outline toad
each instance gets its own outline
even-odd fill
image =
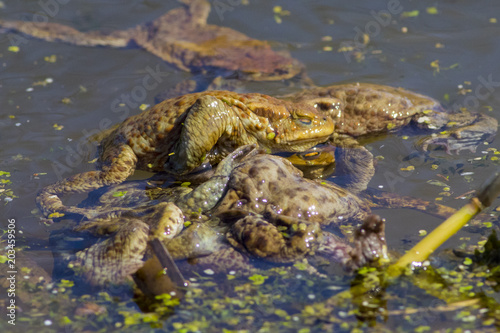
[[[479,113],[474,114],[464,110],[449,112],[435,99],[400,88],[366,83],[356,83],[352,84],[343,84],[309,89],[287,96],[291,101],[309,103],[335,121],[335,133],[344,134],[354,137],[398,130],[405,125],[412,124],[420,128],[431,130],[438,132],[420,142],[422,149],[427,150],[430,145],[439,145],[444,146],[447,152],[459,152],[463,150],[475,151],[478,145],[485,141],[491,142],[496,134],[498,126],[497,120],[487,115]]]
[[[261,94],[240,94],[224,91],[211,91],[209,92],[191,94],[163,101],[145,112],[131,117],[105,134],[100,144],[99,163],[100,170],[81,173],[62,180],[41,190],[37,197],[37,203],[43,214],[49,218],[56,217],[66,213],[82,215],[89,218],[88,211],[75,207],[65,207],[58,195],[89,191],[108,185],[121,183],[137,169],[154,172],[165,171],[177,176],[187,175],[202,165],[214,165],[235,148],[248,144],[257,144],[271,152],[284,151],[302,151],[326,140],[333,132],[333,121],[320,113],[310,105],[284,101]]]
[[[182,7],[175,8],[153,21],[125,30],[106,32],[96,31],[82,32],[68,26],[55,23],[0,20],[0,27],[6,32],[18,32],[51,42],[57,41],[84,46],[101,46],[121,48],[138,46],[181,70],[197,74],[207,81],[207,77],[215,78],[220,76],[231,79],[258,81],[275,81],[292,78],[303,72],[303,65],[284,51],[279,52],[272,49],[268,42],[254,39],[232,29],[206,23],[211,7],[207,0],[180,0]],[[191,92],[206,90],[202,87],[191,89]]]
[[[370,213],[368,204],[352,192],[329,181],[320,181],[303,178],[302,172],[293,166],[288,160],[275,156],[260,154],[249,160],[245,160],[234,169],[229,180],[227,192],[215,209],[215,214],[235,210],[239,210],[261,214],[271,213],[309,221],[323,225],[337,224],[343,221],[362,222]],[[356,164],[353,173],[362,168],[360,164]]]
[[[368,203],[342,187],[327,181],[317,181],[303,178],[301,171],[297,169],[287,160],[277,156],[261,154],[245,159],[232,170],[226,193],[210,214],[220,217],[224,221],[225,238],[234,249],[224,249],[222,253],[213,249],[214,239],[224,231],[215,232],[213,228],[207,229],[204,224],[189,228],[166,245],[174,258],[179,259],[197,257],[213,252],[209,257],[197,259],[203,264],[209,264],[223,269],[227,265],[226,269],[237,267],[243,270],[248,260],[241,257],[242,252],[273,262],[285,263],[292,262],[313,254],[325,255],[333,261],[342,263],[345,268],[354,269],[381,256],[385,256],[383,222],[377,218],[370,218],[370,209]],[[334,226],[343,223],[363,223],[354,248],[348,245],[326,229],[330,225]],[[369,248],[374,249],[362,255],[358,254]],[[209,242],[203,241],[207,234],[211,235]],[[362,168],[361,164],[356,164],[356,168]],[[220,262],[213,264],[213,258]],[[351,180],[356,184],[358,180]],[[235,253],[234,248],[240,251]]]
[[[280,157],[248,152],[249,146],[238,149],[220,163],[211,179],[193,190],[186,187],[147,190],[148,196],[134,185],[124,184],[112,188],[101,196],[97,205],[101,214],[96,218],[80,223],[75,230],[79,232],[85,231],[104,237],[94,244],[77,253],[71,263],[93,284],[121,281],[140,267],[147,248],[147,241],[154,237],[162,240],[175,259],[197,258],[202,263],[223,269],[224,264],[233,263],[224,269],[250,270],[249,257],[256,256],[272,262],[288,263],[316,254],[327,256],[332,261],[341,263],[347,269],[355,269],[385,254],[385,244],[383,222],[380,218],[366,218],[371,214],[368,205],[354,195],[332,183],[322,183],[301,178],[301,172],[293,167],[290,162]],[[362,222],[366,219],[353,247],[339,237],[323,228],[328,225],[340,222]],[[300,193],[285,192],[287,184],[293,187],[303,187]],[[179,235],[177,235],[185,220],[190,219],[193,223]],[[256,196],[256,201],[243,204],[245,199]],[[122,196],[113,196],[117,189],[126,195]],[[228,169],[233,167],[228,178]]]
[[[92,284],[102,285],[108,282],[118,283],[137,271],[143,264],[143,259],[147,250],[148,241],[154,238],[166,242],[176,236],[184,228],[185,216],[195,216],[201,218],[201,213],[213,208],[224,194],[230,174],[237,162],[246,155],[254,153],[254,145],[248,145],[237,149],[226,157],[217,167],[210,179],[193,190],[188,187],[160,188],[151,188],[145,192],[142,182],[127,183],[118,185],[103,193],[92,211],[96,216],[87,221],[82,221],[73,229],[77,234],[83,232],[89,233],[97,237],[95,244],[83,249],[72,256],[66,258],[74,269],[80,272],[84,279]],[[115,195],[118,191],[122,195]]]
[[[213,186],[213,179],[193,190],[187,187],[140,189],[133,182],[119,185],[111,188],[101,196],[97,205],[105,211],[115,211],[117,206],[130,209],[117,215],[107,214],[102,218],[82,223],[77,227],[77,231],[91,231],[105,237],[95,244],[77,254],[74,266],[85,268],[90,271],[85,273],[91,283],[100,284],[104,281],[121,281],[141,265],[146,249],[146,242],[157,234],[154,230],[171,230],[160,226],[142,212],[162,209],[162,205],[177,205],[182,208],[184,223],[188,226],[172,238],[164,238],[165,245],[174,259],[193,259],[201,266],[227,272],[231,270],[251,273],[254,269],[250,258],[257,257],[273,263],[289,263],[316,255],[320,255],[340,264],[349,271],[386,255],[383,221],[371,215],[371,208],[403,207],[416,209],[441,217],[447,217],[456,211],[448,207],[407,197],[395,197],[387,193],[360,193],[361,197],[329,181],[302,179],[302,173],[287,160],[277,156],[258,154],[254,151],[230,160],[226,165],[223,161],[216,169],[217,177],[228,174],[228,169],[232,167],[225,187],[219,185]],[[352,245],[332,233],[338,224],[362,222]],[[352,185],[359,190],[359,179],[343,177],[341,169],[336,171],[334,180],[341,179],[347,187]],[[138,266],[126,265],[127,271],[116,268],[116,263],[129,263],[131,254]],[[161,218],[156,215],[156,221],[169,221],[169,214],[160,214]],[[353,163],[351,175],[364,167],[357,163]],[[128,193],[123,196],[113,196],[117,190]],[[354,156],[361,151],[354,148],[355,152],[344,156]],[[219,178],[214,184],[225,184]],[[174,217],[180,217],[179,212],[174,210]],[[96,270],[92,267],[103,267]]]

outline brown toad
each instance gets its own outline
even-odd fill
[[[342,222],[361,222],[367,219],[370,214],[370,209],[368,203],[347,190],[329,182],[321,182],[303,178],[301,171],[297,169],[287,160],[277,156],[259,154],[245,159],[232,170],[226,193],[210,214],[221,217],[227,227],[226,238],[234,248],[274,262],[291,262],[316,252],[326,254],[333,260],[343,263],[345,267],[355,268],[383,254],[383,224],[380,220],[369,228],[365,223],[366,235],[370,234],[370,240],[361,241],[355,248],[375,246],[379,249],[374,256],[364,256],[356,262],[350,254],[353,249],[323,228]],[[194,257],[211,252],[214,242],[203,242],[208,248],[201,246],[199,241],[193,242],[189,239],[201,239],[211,232],[201,225],[193,229],[189,228],[166,245],[175,258]],[[239,257],[229,250],[229,258]],[[215,257],[222,259],[219,252]],[[204,262],[211,259],[199,259]],[[359,163],[355,166],[362,168]]]
[[[57,41],[84,46],[103,46],[121,48],[138,46],[155,55],[172,65],[182,70],[214,78],[218,76],[241,80],[264,81],[273,81],[292,78],[300,74],[303,70],[303,66],[298,60],[294,59],[286,52],[277,52],[272,49],[268,42],[250,38],[244,34],[229,28],[208,24],[207,19],[211,9],[208,0],[180,0],[182,7],[173,9],[155,20],[126,30],[107,32],[95,31],[81,32],[71,27],[55,23],[0,20],[0,27],[7,31],[20,32],[41,39],[52,42]]]
[[[209,181],[192,190],[186,187],[142,189],[134,182],[121,184],[111,188],[101,196],[93,210],[100,213],[97,217],[80,223],[75,230],[79,232],[85,231],[99,236],[99,240],[76,254],[71,262],[91,284],[119,282],[142,266],[149,239],[156,238],[162,240],[175,259],[199,258],[201,263],[227,269],[251,270],[248,254],[274,262],[289,263],[316,253],[342,264],[345,268],[354,269],[384,254],[384,239],[383,220],[368,220],[361,228],[365,231],[356,238],[355,246],[351,247],[346,241],[323,229],[325,225],[339,221],[360,221],[369,215],[369,206],[351,193],[332,184],[324,184],[300,178],[301,173],[286,160],[279,157],[259,154],[257,150],[249,151],[252,147],[245,146],[238,149],[222,161]],[[282,183],[264,193],[274,207],[256,207],[252,205],[227,205],[232,199],[238,182],[252,196],[259,190],[247,185],[253,181],[258,184],[278,180]],[[309,206],[307,214],[302,214],[299,206],[304,199],[300,194],[294,197],[278,196],[287,185],[302,186],[306,190],[314,193],[305,205],[318,205],[318,209]],[[249,165],[260,169],[262,173],[250,172],[247,180],[243,179]],[[190,219],[194,223],[176,237],[186,219]],[[272,209],[278,209],[278,202],[285,202],[280,207],[289,207],[277,215]],[[313,200],[326,200],[322,205]],[[121,196],[113,195],[118,191],[125,195]]]
[[[106,236],[97,243],[78,253],[75,264],[90,271],[84,273],[91,283],[100,284],[104,281],[120,281],[142,265],[147,241],[159,234],[153,230],[165,231],[164,221],[179,216],[170,205],[182,206],[183,218],[193,222],[179,234],[172,238],[163,238],[168,251],[176,259],[194,259],[201,267],[224,271],[237,270],[243,272],[254,271],[250,258],[256,257],[277,263],[288,263],[318,255],[339,263],[349,271],[385,255],[385,245],[383,221],[370,215],[370,208],[406,207],[420,210],[442,217],[449,217],[455,210],[447,207],[407,197],[398,197],[385,193],[361,193],[368,201],[330,182],[309,180],[301,177],[301,172],[293,167],[287,160],[280,157],[250,152],[239,162],[241,154],[236,151],[233,159],[226,159],[218,166],[215,177],[194,190],[185,187],[141,189],[131,182],[112,187],[101,196],[97,206],[103,211],[119,211],[117,215],[107,213],[103,218],[81,223],[77,230],[88,230]],[[363,222],[355,235],[354,246],[330,232],[337,223]],[[341,168],[335,172],[336,180],[342,180],[348,187],[353,183],[353,188],[359,190],[359,180],[355,178],[344,178]],[[131,263],[131,255],[138,266],[125,265],[128,270],[118,269],[116,263]],[[360,153],[366,155],[367,151],[354,149],[354,153],[343,155],[352,157]],[[367,168],[359,163],[348,164],[352,168]],[[360,158],[367,163],[373,163],[373,158]],[[117,197],[112,195],[117,191],[127,194]],[[173,212],[169,218],[167,207]]]
[[[216,213],[234,210],[241,210],[261,214],[270,213],[282,215],[327,225],[341,222],[342,220],[363,221],[369,214],[368,204],[348,190],[328,181],[319,181],[302,178],[302,172],[293,166],[288,160],[275,156],[260,154],[242,162],[235,168],[231,174],[227,192],[216,208]]]
[[[80,222],[73,230],[77,233],[86,232],[98,237],[96,242],[78,252],[74,256],[70,255],[65,258],[89,283],[101,285],[110,282],[119,283],[143,266],[143,259],[147,252],[149,241],[156,238],[163,242],[167,242],[178,234],[184,227],[185,217],[202,218],[200,214],[213,208],[224,194],[230,174],[237,162],[244,156],[250,153],[254,153],[252,144],[237,149],[226,157],[218,166],[210,179],[193,190],[189,187],[157,188],[144,189],[144,181],[121,184],[110,189],[100,196],[96,206],[89,210],[97,215],[89,220]],[[117,191],[122,195],[116,196]]]
[[[137,169],[154,172],[165,171],[175,175],[186,175],[202,164],[216,164],[225,156],[236,148],[247,144],[256,144],[273,152],[280,151],[303,151],[327,139],[333,133],[333,122],[308,105],[284,101],[261,94],[240,94],[224,91],[210,91],[210,92],[190,94],[164,101],[147,111],[129,118],[106,134],[100,145],[100,170],[75,175],[42,189],[37,198],[38,205],[45,216],[52,217],[54,213],[72,213],[86,216],[85,210],[64,206],[59,197],[60,194],[90,191],[107,185],[121,183]]]
[[[496,134],[498,125],[497,120],[484,114],[473,114],[467,111],[461,110],[450,112],[446,111],[438,101],[429,97],[400,88],[366,83],[353,83],[314,88],[286,96],[292,101],[310,104],[335,121],[335,133],[349,135],[354,137],[396,130],[411,123],[420,128],[441,131],[420,142],[423,149],[427,151],[428,145],[443,145],[448,152],[468,149],[474,151],[481,142],[492,141]]]
[[[399,197],[386,193],[380,193],[376,191],[363,192],[371,176],[365,170],[373,170],[373,156],[362,147],[346,148],[336,148],[336,156],[344,161],[334,174],[334,181],[341,183],[344,187],[328,181],[311,180],[302,177],[302,173],[287,160],[280,157],[260,154],[245,159],[235,167],[230,177],[227,192],[211,213],[224,217],[234,211],[255,214],[257,218],[247,216],[232,223],[226,236],[233,246],[270,261],[283,262],[292,261],[313,253],[331,236],[322,237],[328,229],[340,224],[366,221],[371,212],[371,208],[413,208],[440,217],[447,217],[455,211],[451,208],[408,197]],[[374,231],[372,235],[376,240],[379,226],[366,229]],[[362,248],[371,247],[365,243]],[[358,197],[354,192],[360,192]]]

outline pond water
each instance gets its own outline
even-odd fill
[[[272,41],[276,46],[290,51],[293,57],[304,63],[311,79],[320,86],[343,82],[365,82],[398,86],[436,98],[448,106],[466,106],[500,119],[500,67],[497,62],[500,57],[500,3],[494,0],[477,2],[464,0],[434,1],[277,1],[249,0],[244,4],[239,1],[211,1],[215,7],[209,18],[209,23],[230,27],[257,39]],[[11,173],[0,176],[4,183],[0,194],[1,228],[7,229],[8,219],[16,219],[17,247],[30,246],[29,256],[51,275],[53,267],[53,258],[48,243],[50,232],[62,226],[42,224],[35,203],[35,195],[41,188],[69,175],[93,169],[93,151],[78,152],[78,142],[87,132],[96,132],[107,122],[120,123],[120,114],[114,113],[111,102],[141,83],[149,68],[158,68],[162,73],[162,84],[148,93],[139,103],[153,105],[155,95],[189,77],[189,73],[182,72],[141,49],[88,48],[29,39],[17,49],[11,47],[17,36],[0,34],[0,98],[2,105],[0,116],[0,170]],[[414,301],[413,306],[420,307],[416,314],[408,317],[395,313],[405,305],[399,299],[392,304],[389,297],[382,302],[395,315],[380,316],[371,321],[365,321],[349,312],[355,305],[309,321],[303,311],[307,306],[320,301],[349,286],[350,278],[335,270],[338,277],[331,281],[293,276],[280,281],[280,275],[271,273],[260,289],[258,283],[245,284],[245,276],[232,282],[202,276],[196,291],[202,300],[192,297],[174,309],[173,316],[160,319],[163,328],[173,331],[213,331],[245,329],[264,332],[277,330],[311,332],[329,328],[349,331],[355,327],[366,328],[371,325],[380,330],[444,329],[450,327],[493,329],[493,321],[483,320],[477,306],[447,309],[435,315],[432,309],[447,304],[404,281],[391,291]],[[390,135],[371,140],[367,146],[378,159],[376,174],[369,186],[400,194],[412,196],[458,208],[468,202],[460,196],[479,187],[486,178],[499,168],[494,148],[500,148],[498,139],[471,152],[449,155],[441,151],[424,154],[416,150],[413,138]],[[52,7],[42,7],[43,1],[1,1],[0,19],[31,20],[42,11],[49,15],[50,21],[72,26],[80,30],[104,29],[108,31],[127,28],[153,19],[178,5],[174,1],[137,0],[120,3],[116,0],[72,1],[47,1]],[[441,220],[421,213],[403,209],[393,210],[377,210],[387,221],[388,249],[401,254],[419,240],[421,230],[430,230]],[[55,308],[32,317],[29,311],[17,311],[17,326],[7,325],[7,317],[2,315],[0,326],[14,332],[32,330],[77,331],[83,329],[73,312]],[[109,305],[109,320],[99,320],[85,328],[97,331],[127,327],[136,331],[149,331],[150,325],[130,298],[129,289],[120,300],[95,300],[97,293],[88,296],[95,302]],[[436,263],[456,270],[462,259],[453,256],[450,250],[474,245],[490,232],[488,228],[471,230],[464,228],[438,251]],[[298,88],[278,82],[248,84],[246,90],[275,95],[291,93]],[[485,286],[484,292],[498,300],[498,294]],[[293,304],[286,303],[283,293],[294,299]],[[225,291],[231,306],[223,305]],[[134,178],[144,178],[147,174],[138,172]],[[262,319],[254,313],[256,304]],[[8,297],[3,289],[0,299]],[[128,315],[119,314],[125,307]],[[401,171],[409,166],[415,170]]]

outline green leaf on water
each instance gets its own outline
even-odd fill
[[[268,277],[267,276],[263,276],[259,274],[255,274],[255,275],[249,277],[249,280],[253,281],[253,284],[256,285],[262,285]]]
[[[432,15],[437,14],[438,14],[438,11],[436,7],[427,7],[426,9],[427,13]]]
[[[412,11],[406,11],[402,13],[402,17],[417,17],[419,14],[419,10],[414,10]]]

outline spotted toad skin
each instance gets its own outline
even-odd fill
[[[97,206],[91,210],[98,215],[89,220],[82,221],[72,230],[79,233],[84,232],[100,237],[96,243],[76,253],[76,255],[67,259],[74,269],[90,284],[103,285],[109,282],[118,284],[142,267],[144,258],[147,253],[149,240],[156,239],[167,243],[180,233],[187,218],[194,214],[199,219],[203,218],[201,214],[213,208],[224,194],[231,171],[242,157],[255,153],[254,145],[247,145],[236,150],[224,159],[217,167],[212,177],[206,182],[195,188],[181,187],[145,191],[134,184],[122,184],[107,191],[100,198]],[[114,195],[118,190],[123,192],[123,196]],[[207,234],[204,241],[209,242]],[[216,249],[211,246],[211,252]]]
[[[335,132],[339,134],[346,134],[354,137],[396,130],[411,123],[420,128],[439,131],[419,143],[423,150],[427,150],[430,145],[443,145],[447,152],[459,152],[463,150],[475,151],[478,145],[485,141],[491,142],[496,134],[498,126],[497,120],[487,115],[479,113],[471,113],[465,110],[448,111],[435,99],[401,88],[365,83],[352,83],[313,88],[287,96],[291,101],[307,103],[315,107],[335,122]]]
[[[103,237],[95,244],[79,252],[71,262],[91,284],[102,284],[108,282],[120,282],[139,268],[146,254],[148,241],[152,238],[161,238],[174,259],[197,259],[200,265],[251,272],[252,268],[248,258],[257,257],[276,263],[290,263],[316,253],[325,256],[350,270],[375,259],[384,252],[370,252],[372,256],[360,256],[358,248],[378,242],[381,250],[385,247],[384,228],[366,232],[375,239],[360,238],[352,245],[322,228],[328,224],[343,221],[361,220],[369,216],[369,209],[366,203],[333,184],[324,184],[308,180],[302,184],[301,173],[285,159],[265,154],[257,150],[249,151],[253,146],[245,146],[234,152],[220,163],[213,177],[193,190],[183,187],[160,189],[140,191],[133,184],[123,184],[112,188],[101,196],[99,202],[101,215],[91,220],[80,222],[75,231],[88,232]],[[241,189],[247,192],[241,198],[254,196],[263,188],[248,186],[252,180],[259,185],[270,180],[279,179],[282,183],[275,184],[273,188],[279,195],[280,189],[274,187],[303,186],[309,191],[320,194],[316,197],[273,195],[265,191],[261,194],[267,198],[273,207],[243,206],[233,200],[235,185],[241,182]],[[318,199],[327,201],[316,209],[309,207],[307,216],[301,208],[315,204]],[[248,164],[261,169],[261,173],[250,172],[243,180]],[[180,231],[177,226],[183,225],[188,218],[192,225]],[[117,190],[124,192],[125,196],[113,197]],[[280,214],[274,212],[278,207],[285,208]],[[191,200],[200,205],[198,210]],[[129,265],[119,264],[129,261]],[[229,202],[237,204],[227,206]]]
[[[215,209],[220,212],[235,210],[242,210],[262,214],[270,211],[279,214],[325,225],[342,222],[342,220],[357,221],[363,221],[369,214],[369,209],[367,203],[360,199],[354,194],[329,181],[319,181],[302,178],[302,172],[294,167],[289,161],[277,156],[269,156],[261,154],[239,164],[232,172],[227,193]]]

